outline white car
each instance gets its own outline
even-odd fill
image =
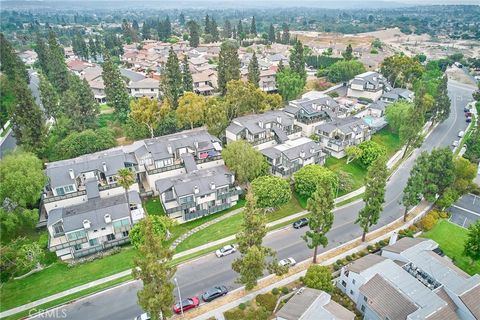
[[[283,259],[279,261],[279,265],[281,266],[285,266],[290,267],[296,265],[296,261],[291,257],[285,259]]]
[[[457,147],[459,145],[459,141],[458,140],[454,140],[456,141],[453,141],[452,145],[453,147]]]
[[[217,250],[216,251],[215,253],[218,258],[231,254],[235,252],[236,252],[236,248],[232,245],[227,245]]]
[[[459,131],[458,136],[460,138],[462,138],[464,136],[465,132],[463,131]]]

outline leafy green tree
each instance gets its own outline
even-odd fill
[[[186,92],[179,100],[178,107],[176,111],[176,116],[179,129],[187,125],[193,130],[195,124],[203,124],[205,118],[206,106],[207,108],[206,100],[204,96],[198,95],[192,92]]]
[[[277,72],[276,77],[276,82],[278,90],[282,97],[284,101],[288,101],[298,98],[303,91],[305,83],[301,76],[289,69],[284,68],[283,71]]]
[[[332,292],[334,288],[332,284],[331,272],[328,267],[319,265],[311,265],[307,270],[304,279],[303,277],[303,282],[307,287],[328,292]]]
[[[287,23],[283,23],[282,26],[282,32],[281,43],[285,44],[289,44],[290,42],[290,36],[289,25]]]
[[[44,38],[42,38],[40,34],[36,32],[35,39],[35,45],[34,49],[37,54],[38,59],[38,63],[45,76],[49,77],[48,76],[48,55],[49,57],[48,47],[46,43]]]
[[[59,96],[51,84],[45,76],[40,72],[39,77],[40,81],[39,88],[41,100],[42,105],[48,118],[56,119],[59,115],[60,111],[60,101]]]
[[[311,165],[307,165],[301,168],[301,169],[294,173],[294,182],[295,190],[302,198],[307,199],[311,197],[316,190],[318,185],[331,184],[331,190],[336,190],[338,185],[337,177],[335,173],[327,168],[316,164]]]
[[[384,157],[378,157],[370,166],[368,169],[367,175],[365,179],[365,192],[363,198],[365,204],[364,208],[360,210],[358,217],[355,223],[360,225],[363,231],[362,237],[362,241],[365,241],[366,235],[369,230],[372,226],[377,224],[383,209],[383,204],[385,201],[385,189],[388,176],[388,171],[386,165],[386,161]]]
[[[349,192],[353,190],[354,184],[353,176],[351,173],[341,170],[340,170],[336,172],[338,183],[338,187],[337,191],[341,190],[345,192]]]
[[[257,58],[255,52],[254,52],[252,56],[251,60],[248,66],[248,81],[252,83],[255,87],[259,87],[260,76],[260,72]]]
[[[466,256],[471,258],[472,265],[474,261],[478,261],[480,258],[480,220],[476,220],[478,221],[475,224],[471,224],[469,227],[468,237],[467,240],[464,245],[464,250],[463,254]]]
[[[228,39],[232,37],[232,26],[229,20],[227,18],[224,23],[223,32],[223,37],[224,39]]]
[[[143,124],[147,127],[151,138],[155,137],[154,136],[154,131],[158,126],[162,120],[170,110],[168,104],[164,104],[160,105],[159,101],[155,99],[151,99],[147,97],[143,97],[137,100],[132,100],[130,103],[130,112],[129,116],[134,122]]]
[[[406,124],[406,119],[408,115],[414,107],[413,103],[401,100],[389,105],[385,112],[386,114],[386,119],[388,123],[390,130],[395,133],[399,133],[401,127]]]
[[[19,151],[14,152],[6,155],[0,162],[0,201],[2,202],[7,198],[15,204],[24,208],[34,206],[37,202],[47,181],[43,168],[43,162],[31,153]]]
[[[307,73],[306,75],[305,64],[304,48],[302,43],[298,40],[296,40],[294,45],[291,51],[289,59],[289,66],[291,70],[297,74],[304,80],[304,84],[305,84]]]
[[[268,170],[268,164],[262,154],[257,150],[252,147],[249,143],[244,140],[240,140],[229,143],[222,151],[222,157],[224,160],[227,167],[234,172],[238,182],[242,184],[251,182],[256,178],[267,174]]]
[[[236,236],[239,251],[241,255],[238,259],[237,257],[232,264],[232,269],[240,275],[237,281],[245,286],[246,290],[250,290],[255,287],[259,278],[263,276],[263,273],[266,268],[270,271],[279,274],[285,273],[287,269],[279,267],[275,259],[269,263],[265,262],[266,257],[275,257],[276,253],[270,248],[262,246],[263,239],[267,233],[265,211],[257,208],[255,198],[251,193],[247,193],[246,204],[243,213],[243,217],[242,230]]]
[[[386,58],[382,63],[381,68],[381,72],[387,79],[391,83],[393,87],[411,87],[414,80],[421,77],[423,72],[424,72],[424,68],[418,60],[414,57],[409,57],[403,54],[397,54]]]
[[[290,201],[292,195],[291,191],[290,186],[287,180],[276,176],[267,175],[265,176],[261,176],[252,181],[251,190],[256,200],[256,203],[259,208],[277,208],[282,206]]]
[[[413,108],[408,110],[404,121],[401,125],[399,129],[399,136],[401,143],[405,145],[404,153],[402,157],[405,157],[412,147],[415,148],[419,146],[423,140],[423,136],[422,132],[424,123],[424,111],[421,106],[416,103]]]
[[[74,130],[81,131],[94,128],[96,125],[96,118],[99,113],[99,107],[90,88],[86,79],[82,80],[76,75],[72,74],[70,76],[70,88],[64,94],[62,98],[61,105],[63,114],[68,116],[72,121],[72,126]]]
[[[415,164],[413,168],[411,169],[409,179],[408,177],[407,183],[403,191],[402,203],[405,208],[403,217],[403,221],[406,222],[407,218],[408,212],[411,208],[419,204],[422,197],[423,189],[424,172],[420,160],[420,162]]]
[[[471,163],[466,159],[462,157],[456,157],[454,160],[455,179],[454,181],[453,188],[461,195],[467,193],[470,189],[475,178],[477,174],[477,166],[473,163]]]
[[[345,149],[345,153],[347,157],[346,163],[348,164],[349,163],[361,157],[363,153],[363,150],[357,146],[350,146]]]
[[[361,143],[358,147],[361,151],[361,155],[359,159],[364,166],[368,167],[374,161],[379,157],[385,157],[386,155],[386,148],[379,144],[371,140],[369,140]]]
[[[447,188],[446,188],[442,195],[438,198],[436,202],[436,206],[440,208],[442,211],[454,204],[459,198],[460,197],[459,193],[454,189],[449,187]]]
[[[103,66],[102,77],[104,81],[105,87],[105,92],[107,103],[110,107],[114,108],[117,116],[120,121],[125,122],[128,116],[129,110],[129,97],[127,88],[122,76],[118,67],[111,58],[109,54],[104,54],[104,62]]]
[[[90,37],[89,40],[88,45],[88,49],[90,56],[93,60],[97,61],[97,47],[92,37]]]
[[[450,99],[448,95],[448,76],[443,76],[439,86],[438,86],[433,106],[432,115],[432,125],[438,122],[442,122],[448,118],[450,113],[450,107],[451,103]]]
[[[254,35],[255,37],[257,34],[257,29],[256,25],[255,16],[252,16],[251,24],[250,29],[250,34]]]
[[[175,273],[175,268],[169,263],[172,259],[173,255],[173,251],[163,246],[164,237],[156,233],[152,219],[147,215],[140,231],[144,239],[143,244],[139,246],[140,253],[134,261],[134,267],[132,273],[135,279],[141,280],[144,287],[137,292],[138,302],[141,307],[149,314],[152,320],[159,320],[172,316],[172,306],[175,302],[175,298],[173,293],[174,287],[172,280]]]
[[[330,66],[327,76],[328,80],[335,83],[340,82],[345,82],[353,78],[357,75],[362,73],[366,70],[364,66],[361,62],[354,60],[348,61],[339,61]]]
[[[218,65],[218,87],[222,95],[225,95],[227,91],[227,83],[232,80],[240,80],[240,61],[238,55],[238,44],[236,41],[228,40],[223,42],[220,48],[219,58]]]
[[[198,47],[198,46],[200,42],[200,26],[194,21],[189,21],[187,24],[189,31],[189,42],[190,46],[195,48]]]
[[[328,239],[326,233],[332,228],[334,217],[333,213],[334,203],[334,196],[331,184],[329,182],[318,185],[315,191],[307,201],[307,209],[310,213],[309,221],[308,222],[310,230],[306,232],[303,238],[307,243],[308,248],[313,249],[313,263],[317,264],[317,258],[318,246],[326,247],[328,243]]]
[[[137,140],[144,139],[150,137],[151,137],[151,133],[148,127],[143,123],[139,122],[132,118],[131,114],[130,113],[125,124],[123,127],[124,133],[128,140]]]
[[[270,43],[274,43],[276,40],[276,33],[275,28],[273,24],[270,24],[268,36],[268,39]]]
[[[227,116],[227,109],[225,103],[214,97],[212,97],[207,99],[207,104],[205,114],[205,124],[207,127],[209,133],[217,137],[221,138],[225,134],[225,130],[229,123]]]
[[[180,68],[178,58],[172,46],[169,51],[169,55],[167,61],[164,71],[161,83],[161,90],[164,98],[167,99],[172,108],[175,109],[178,107],[178,101],[183,92],[182,74]]]
[[[423,194],[427,201],[434,202],[437,195],[441,196],[445,190],[453,184],[455,177],[455,170],[452,151],[448,148],[441,148],[437,149],[433,149],[428,157],[428,163],[423,162],[424,172],[424,190]]]
[[[29,79],[28,73],[24,64],[20,58],[15,52],[14,48],[10,43],[5,37],[3,33],[0,33],[0,71],[6,75],[10,79],[14,79],[18,77],[28,83]]]
[[[117,143],[113,131],[107,128],[101,128],[96,130],[88,129],[81,132],[72,132],[64,139],[56,145],[54,153],[51,157],[51,160],[59,160],[73,158],[86,154],[92,153],[111,148],[117,145]]]
[[[69,85],[69,72],[65,60],[65,56],[63,47],[58,43],[55,32],[51,31],[49,32],[48,43],[47,70],[48,70],[46,74],[52,84],[57,90],[60,93],[64,92],[68,89]]]
[[[182,73],[183,89],[184,91],[193,92],[193,80],[192,75],[190,71],[188,60],[188,56],[184,54],[184,57],[182,65]]]
[[[155,234],[159,237],[166,239],[168,237],[169,231],[175,224],[175,221],[167,216],[151,215],[149,218],[152,224],[153,230]],[[137,224],[135,224],[129,232],[129,237],[132,245],[137,249],[144,244],[144,235],[142,231],[145,227],[145,219],[141,219]]]
[[[346,48],[345,52],[342,53],[343,58],[348,61],[353,59],[353,49],[351,44],[348,44]]]

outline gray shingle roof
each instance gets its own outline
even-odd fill
[[[350,264],[348,266],[348,270],[349,270],[356,273],[360,273],[365,270],[387,259],[379,255],[370,254],[356,260]]]
[[[322,131],[330,133],[338,129],[345,134],[351,133],[356,131],[354,130],[360,130],[368,126],[363,119],[360,118],[350,117],[347,118],[336,118],[333,120],[320,125],[316,127],[316,131]]]
[[[405,237],[401,239],[400,239],[393,244],[394,245],[389,245],[383,248],[382,250],[384,251],[388,251],[396,253],[402,253],[402,252],[423,241],[427,240],[423,238],[415,238]]]
[[[460,298],[474,316],[478,319],[480,319],[480,284],[478,284],[478,285],[466,292],[461,295]]]
[[[265,131],[265,124],[270,123],[274,123],[278,124],[282,126],[290,126],[294,124],[294,119],[282,110],[272,110],[261,114],[253,114],[240,117],[234,119],[233,122],[236,126],[230,126],[227,128],[231,128],[235,131],[232,132],[239,132],[241,131],[238,127],[246,128],[251,134],[257,134]],[[261,121],[263,124],[263,129],[259,124]],[[278,122],[278,118],[280,119],[281,123]]]

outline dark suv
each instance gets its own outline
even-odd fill
[[[202,300],[206,302],[209,302],[215,299],[225,295],[227,294],[228,290],[225,286],[217,286],[209,289],[205,292],[202,295]]]
[[[299,220],[294,222],[293,224],[293,228],[298,229],[304,227],[308,225],[308,218],[303,218]]]

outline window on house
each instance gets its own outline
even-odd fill
[[[129,231],[123,231],[122,234],[123,237],[128,237],[129,233]]]
[[[98,245],[98,239],[90,239],[89,242],[90,246],[94,246]]]
[[[86,237],[86,234],[84,230],[78,230],[80,231],[71,232],[67,234],[66,233],[68,240],[72,241]]]
[[[354,291],[352,290],[350,290],[350,294],[353,295],[354,295]]]
[[[54,232],[54,236],[60,234],[64,234],[64,230],[62,222],[59,222],[55,224],[52,227]]]
[[[363,299],[366,303],[367,301],[367,297],[365,296],[364,295]]]
[[[110,241],[114,240],[115,239],[115,235],[113,234],[108,234],[107,236],[107,240]]]
[[[355,284],[356,283],[355,279],[352,279],[352,284]]]
[[[341,281],[342,286],[346,287],[346,282],[342,280],[342,283]]]
[[[119,228],[123,226],[128,226],[130,223],[129,218],[123,218],[125,219],[118,220],[113,222],[113,227],[115,228]]]
[[[364,312],[365,312],[365,305],[362,305],[361,307],[361,311]]]
[[[106,228],[104,227],[102,227],[101,230],[106,230]]]
[[[78,244],[74,245],[74,250],[76,250],[77,251],[82,249],[82,248],[81,244]]]

